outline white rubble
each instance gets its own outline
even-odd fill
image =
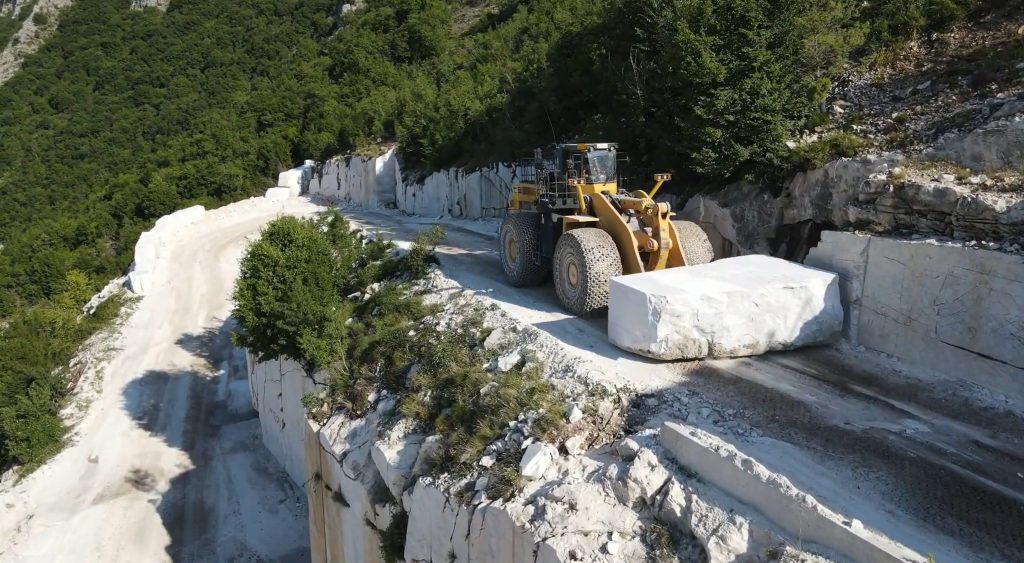
[[[550,445],[536,442],[529,445],[526,449],[519,466],[521,475],[525,478],[531,480],[541,478],[552,462],[557,456],[557,451]]]
[[[514,350],[499,357],[495,362],[495,368],[498,372],[505,373],[515,368],[522,359],[522,354],[520,350]]]
[[[752,255],[722,260],[708,264],[613,278],[610,283],[608,332],[610,341],[621,348],[656,359],[667,360],[748,356],[828,342],[842,331],[844,317],[836,274],[766,256]]]

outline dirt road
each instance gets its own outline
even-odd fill
[[[281,204],[254,200],[212,212],[177,239],[154,275],[156,286],[127,321],[101,382],[82,382],[100,389],[87,414],[75,430],[72,445],[16,487],[0,494],[0,560],[7,561],[296,561],[308,561],[308,534],[303,492],[295,489],[259,441],[259,422],[248,404],[245,364],[229,341],[229,297],[246,239],[281,211]],[[315,208],[306,202],[292,201],[286,211],[299,215]]]

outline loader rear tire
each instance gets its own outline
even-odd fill
[[[597,228],[578,228],[570,231],[561,236],[555,248],[553,263],[553,271],[554,283],[559,300],[567,310],[576,315],[585,316],[600,312],[608,306],[609,278],[622,274],[621,258],[613,239],[607,232]]]
[[[697,223],[686,221],[673,221],[679,236],[686,266],[698,265],[712,262],[715,258],[714,250],[707,234]]]
[[[544,260],[539,258],[540,217],[538,213],[521,212],[511,214],[505,218],[499,231],[499,254],[504,271],[511,285],[515,287],[527,287],[539,285],[545,281],[551,268]]]

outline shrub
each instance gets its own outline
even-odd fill
[[[787,158],[788,163],[787,169],[793,171],[804,171],[818,168],[835,159],[854,156],[869,145],[868,141],[856,135],[845,132],[838,132],[814,141],[800,145],[791,150]]]
[[[405,543],[408,526],[408,513],[402,510],[398,510],[393,513],[391,522],[387,529],[380,533],[380,544],[381,554],[385,562],[394,563],[404,561],[405,553]]]
[[[19,8],[18,15],[18,21],[24,22],[32,14],[36,4],[37,4],[38,0],[31,0],[25,3]]]
[[[487,445],[505,433],[508,422],[533,411],[532,431],[540,437],[551,437],[561,429],[565,400],[561,393],[541,375],[539,367],[521,365],[503,373],[492,373],[485,368],[494,358],[481,344],[487,333],[483,325],[483,315],[472,311],[442,322],[434,318],[439,309],[427,306],[408,283],[425,275],[435,247],[443,238],[444,232],[434,227],[416,238],[410,251],[400,259],[394,259],[390,241],[365,241],[335,212],[317,220],[278,219],[267,226],[261,239],[250,247],[242,261],[242,272],[235,289],[235,316],[241,328],[235,339],[263,360],[284,354],[302,363],[309,376],[319,369],[327,375],[325,393],[305,395],[302,402],[313,418],[320,421],[340,410],[356,418],[372,408],[370,397],[376,390],[386,390],[398,397],[401,413],[444,437],[439,461],[452,468],[472,465]]]
[[[975,0],[880,0],[862,10],[862,17],[871,24],[871,44],[880,47],[900,43],[907,40],[913,39],[926,32],[946,31],[954,25],[966,19],[975,3]]]
[[[888,150],[898,150],[907,148],[913,141],[913,137],[911,133],[902,129],[901,131],[895,131],[886,135],[881,141],[880,144],[881,148]]]
[[[109,324],[117,315],[121,305],[120,299],[116,297],[107,300],[90,316],[81,316],[80,304],[92,294],[82,273],[71,270],[62,284],[63,290],[51,299],[28,309],[23,309],[7,319],[7,326],[0,331],[0,392],[0,468],[5,469],[13,464],[22,465],[22,472],[32,470],[60,450],[65,430],[59,415],[68,387],[66,376],[67,360],[93,332]]]
[[[354,259],[334,246],[322,230],[321,222],[285,217],[274,221],[265,228],[260,239],[249,248],[241,264],[241,272],[234,294],[235,305],[234,315],[243,329],[236,334],[237,343],[253,351],[262,360],[286,356],[301,362],[309,374],[339,355],[345,333],[344,322],[348,319],[352,306],[339,293],[344,290],[344,277],[352,275]]]
[[[42,11],[38,10],[33,13],[32,18],[32,22],[37,26],[41,27],[47,25],[49,22],[49,15]]]
[[[538,366],[518,366],[504,373],[491,373],[484,368],[489,362],[481,346],[480,324],[464,320],[442,331],[425,332],[434,344],[422,347],[418,360],[419,368],[408,382],[407,393],[401,404],[402,414],[421,421],[428,429],[446,436],[442,462],[449,467],[474,463],[482,454],[486,446],[504,434],[509,420],[518,420],[523,413],[531,411],[538,413],[531,430],[539,437],[550,438],[560,430],[565,408],[565,398],[542,375]]]

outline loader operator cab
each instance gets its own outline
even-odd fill
[[[616,180],[616,151],[614,147],[605,149],[591,149],[586,152],[583,164],[583,179],[588,183],[606,183]]]
[[[628,162],[628,157],[618,152],[616,143],[574,143],[555,145],[535,150],[533,158],[520,161],[518,168],[522,181],[513,186],[512,209],[537,209],[541,205],[559,210],[568,211],[580,208],[579,194],[588,195],[597,192],[613,194],[618,193],[620,180],[620,162]]]
[[[499,253],[508,281],[515,287],[535,286],[552,277],[560,301],[571,313],[585,315],[599,311],[607,305],[608,281],[613,276],[648,272],[710,261],[713,256],[706,234],[694,223],[673,220],[670,204],[653,200],[661,186],[672,178],[670,174],[655,174],[653,187],[647,190],[628,191],[621,173],[628,161],[615,143],[574,143],[556,145],[535,151],[532,159],[521,160],[516,167],[517,180],[513,185],[506,218],[499,231]]]

